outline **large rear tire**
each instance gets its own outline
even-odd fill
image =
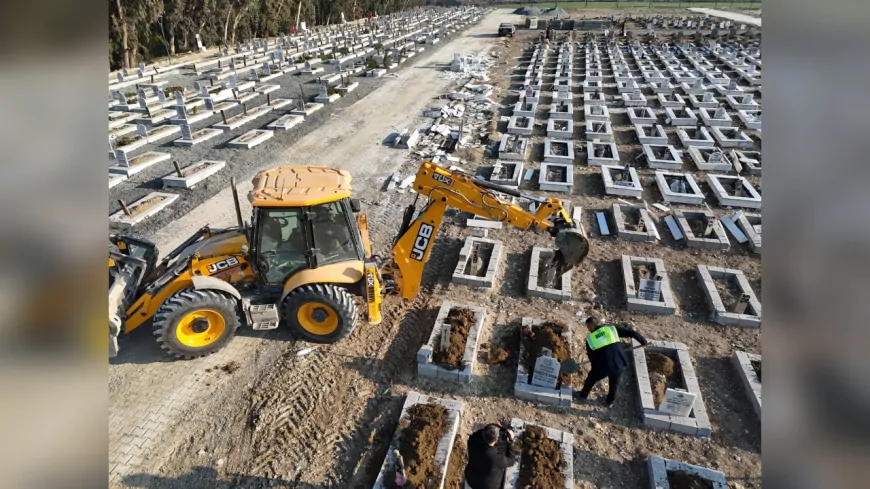
[[[206,356],[220,350],[230,342],[240,324],[238,303],[234,297],[219,291],[211,290],[184,289],[178,292],[165,301],[154,316],[153,331],[161,348],[175,357],[189,359]]]
[[[309,284],[293,290],[285,299],[282,304],[283,319],[289,326],[292,331],[308,342],[317,343],[334,343],[350,335],[356,326],[357,314],[356,304],[351,294],[344,289],[330,284]]]

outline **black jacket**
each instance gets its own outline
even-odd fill
[[[590,349],[588,343],[584,340],[586,347],[586,351],[591,363],[591,372],[602,377],[620,373],[628,366],[628,362],[624,350],[622,342],[615,343],[596,350]],[[620,338],[632,338],[643,344],[647,342],[642,335],[635,331],[624,327],[615,325],[616,330]]]
[[[482,429],[470,435],[467,443],[468,455],[468,461],[465,471],[465,481],[473,489],[501,489],[506,469],[515,462],[515,456],[512,446],[506,442],[501,440],[493,446],[489,446],[483,438],[483,431]]]

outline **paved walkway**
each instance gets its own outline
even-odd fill
[[[761,18],[738,13],[707,8],[689,8],[688,10],[699,13],[707,14],[708,15],[732,20],[760,27],[762,22]]]

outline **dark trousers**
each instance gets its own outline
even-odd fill
[[[599,372],[591,371],[586,378],[582,389],[578,395],[582,398],[587,398],[592,389],[597,383],[605,378],[608,378],[609,384],[609,388],[607,398],[607,403],[611,404],[614,402],[618,387],[619,381],[621,376],[621,372],[619,372],[609,375]]]

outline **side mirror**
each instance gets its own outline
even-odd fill
[[[359,213],[361,210],[361,204],[359,200],[351,198],[349,201],[351,209],[353,213]]]

